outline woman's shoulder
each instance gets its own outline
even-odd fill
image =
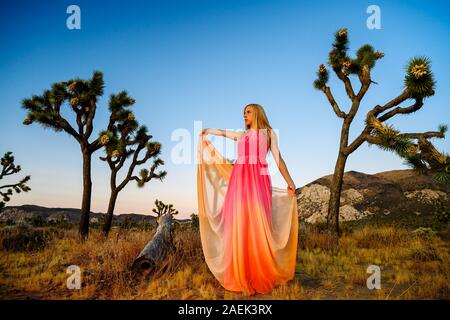
[[[242,131],[236,131],[237,136],[237,140],[239,140],[248,133],[248,130],[244,130]]]

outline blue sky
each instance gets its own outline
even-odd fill
[[[374,105],[385,103],[400,93],[403,86],[404,68],[409,58],[418,55],[430,56],[437,84],[436,94],[425,101],[424,107],[413,115],[400,115],[387,122],[406,132],[435,131],[439,124],[450,122],[450,77],[449,72],[450,5],[443,1],[167,1],[45,1],[5,1],[0,14],[0,91],[2,96],[0,126],[0,154],[11,150],[22,169],[20,176],[30,174],[32,192],[15,195],[7,205],[33,204],[54,207],[79,207],[81,203],[82,177],[81,154],[75,140],[66,134],[45,130],[38,125],[27,126],[21,125],[26,113],[21,107],[21,99],[40,93],[54,82],[76,77],[89,78],[95,69],[104,72],[105,94],[99,102],[94,128],[95,134],[105,127],[108,96],[125,88],[136,101],[134,108],[136,117],[162,145],[162,154],[168,174],[164,182],[152,181],[140,190],[131,182],[119,196],[116,207],[116,213],[150,213],[156,198],[173,204],[186,217],[197,210],[196,181],[196,163],[176,164],[171,161],[171,150],[180,142],[170,139],[175,130],[184,129],[194,136],[194,121],[202,121],[204,127],[243,129],[242,109],[247,103],[262,103],[273,128],[279,129],[280,149],[295,183],[299,187],[333,171],[337,153],[341,122],[335,115],[323,94],[312,87],[318,65],[326,62],[335,31],[341,27],[348,27],[351,53],[367,42],[386,54],[373,70],[372,77],[378,84],[371,87],[362,104],[350,131],[351,142],[362,129],[366,112]],[[406,168],[402,160],[395,155],[365,144],[349,157],[346,169],[369,173]],[[109,194],[109,168],[97,158],[103,154],[100,150],[93,156],[93,211],[106,211]],[[81,9],[81,30],[69,30],[66,26],[66,7],[76,3]],[[381,8],[381,30],[370,30],[366,27],[367,7],[373,3]],[[333,77],[330,82],[334,95],[345,112],[349,106],[342,84]],[[439,150],[449,152],[450,141],[433,139]],[[272,175],[273,184],[282,187],[286,185],[280,174]],[[193,136],[191,154],[195,154]]]

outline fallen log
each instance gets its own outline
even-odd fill
[[[172,224],[173,218],[173,214],[164,214],[157,219],[158,225],[155,235],[147,244],[132,264],[132,270],[137,271],[141,271],[150,269],[150,273],[160,265],[160,264],[167,256],[169,252],[174,250],[173,238],[172,233],[173,229]]]

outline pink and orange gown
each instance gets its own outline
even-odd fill
[[[276,285],[285,284],[295,276],[298,234],[298,222],[297,199],[285,189],[272,186],[266,155],[269,151],[267,136],[263,129],[258,132],[250,128],[237,142],[237,158],[234,163],[224,157],[204,135],[200,135],[197,148],[198,154],[197,186],[200,234],[204,257],[209,269],[222,286],[227,290],[248,295],[271,292]]]

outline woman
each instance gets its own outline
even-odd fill
[[[245,132],[238,132],[206,128],[199,136],[197,184],[199,212],[199,224],[203,251],[207,265],[215,277],[225,289],[249,295],[271,292],[276,285],[285,283],[294,277],[297,252],[298,224],[297,202],[295,195],[296,188],[278,148],[278,140],[269,123],[263,108],[257,104],[248,104],[244,109]],[[222,156],[206,137],[207,133],[222,136],[238,141],[238,157],[234,164]],[[280,171],[288,185],[287,190],[272,186],[266,160],[266,156],[269,148]]]

